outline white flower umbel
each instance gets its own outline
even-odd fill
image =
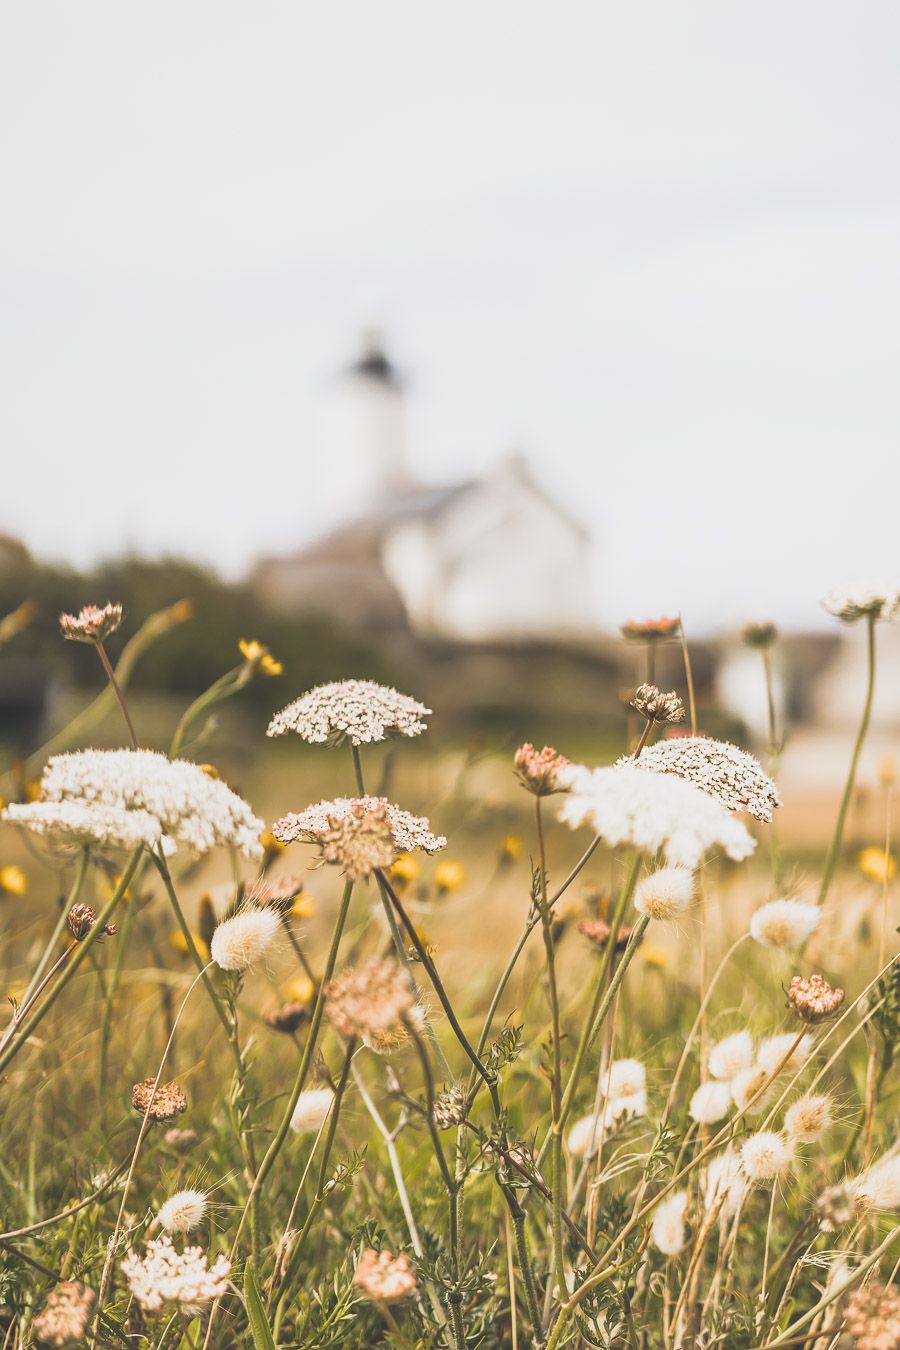
[[[575,1157],[585,1158],[593,1156],[598,1146],[603,1127],[601,1118],[592,1113],[575,1121],[569,1130],[566,1141],[568,1151]]]
[[[739,1072],[750,1067],[753,1062],[753,1041],[749,1030],[740,1030],[716,1042],[710,1050],[708,1065],[710,1073],[716,1078],[729,1081]]]
[[[357,808],[385,811],[397,852],[409,852],[420,850],[430,854],[444,849],[448,843],[446,837],[432,834],[428,818],[416,816],[389,802],[385,797],[367,796],[355,799],[341,797],[316,803],[297,813],[289,813],[273,824],[272,833],[276,839],[285,844],[298,841],[317,843],[332,829],[332,821],[345,819]]]
[[[245,970],[260,960],[278,932],[280,924],[279,914],[273,909],[248,908],[238,912],[217,926],[210,941],[210,953],[213,960],[224,970],[237,972]]]
[[[132,850],[141,844],[153,849],[164,841],[159,820],[144,811],[129,811],[107,803],[86,804],[76,801],[37,801],[28,803],[11,803],[0,815],[3,819],[27,828],[35,833],[68,845]]]
[[[781,805],[777,787],[755,757],[728,742],[697,736],[687,736],[660,741],[644,750],[640,758],[640,766],[654,772],[673,775],[692,784],[721,803],[729,812],[746,811],[756,819],[765,823],[771,822],[774,809]],[[618,763],[625,765],[637,762],[627,756]]]
[[[183,1234],[199,1226],[207,1213],[208,1203],[207,1196],[202,1192],[188,1189],[173,1194],[159,1209],[157,1218],[162,1228],[171,1233]]]
[[[782,1065],[782,1061],[791,1049],[797,1039],[795,1033],[780,1033],[765,1038],[761,1041],[756,1054],[756,1064],[770,1074],[794,1072],[807,1062],[813,1047],[813,1037],[808,1034],[804,1035],[797,1044],[786,1063]]]
[[[787,1110],[784,1117],[784,1129],[789,1138],[798,1143],[813,1143],[818,1141],[827,1130],[831,1117],[831,1101],[827,1096],[806,1095],[796,1100]]]
[[[748,1188],[748,1181],[742,1169],[739,1155],[733,1148],[729,1147],[710,1160],[704,1179],[703,1193],[704,1207],[708,1212],[722,1201],[722,1211],[726,1217],[734,1217]]]
[[[752,1185],[776,1180],[786,1175],[790,1168],[794,1155],[794,1144],[782,1134],[774,1131],[763,1130],[749,1136],[744,1142],[740,1150],[741,1165],[746,1176]]]
[[[260,856],[263,822],[254,816],[248,804],[221,781],[187,760],[173,760],[156,752],[141,750],[84,751],[52,757],[41,780],[41,801],[110,807],[120,811],[145,813],[158,823],[158,835],[165,835],[201,853],[219,845],[234,846],[251,859]]]
[[[883,1210],[895,1210],[900,1208],[900,1151],[896,1151],[878,1161],[850,1183],[851,1191],[858,1201],[874,1209]]]
[[[316,686],[274,716],[266,733],[272,738],[292,731],[308,742],[336,744],[346,739],[356,746],[382,741],[392,732],[409,737],[417,736],[427,729],[423,718],[431,714],[431,709],[394,689],[371,681],[351,679]]]
[[[300,1093],[290,1123],[292,1129],[298,1133],[317,1133],[323,1126],[334,1103],[335,1094],[329,1087],[319,1089],[308,1089]]]
[[[634,901],[635,909],[653,919],[663,921],[674,919],[687,910],[691,903],[694,889],[693,872],[688,868],[669,865],[641,879],[636,888]]]
[[[849,585],[829,593],[822,600],[822,605],[830,614],[847,622],[853,622],[870,615],[879,620],[893,621],[900,616],[900,584],[889,582],[862,582]]]
[[[221,1254],[210,1267],[206,1254],[198,1247],[185,1247],[181,1253],[175,1249],[169,1236],[165,1235],[160,1239],[150,1239],[143,1256],[131,1249],[122,1260],[121,1268],[134,1298],[145,1312],[156,1312],[166,1306],[175,1306],[191,1312],[224,1295],[228,1289],[231,1267],[228,1258]]]
[[[707,851],[718,847],[736,862],[748,857],[756,844],[743,825],[713,798],[674,775],[650,772],[631,763],[592,770],[578,765],[561,770],[557,781],[571,794],[563,800],[558,816],[572,828],[589,826],[611,846],[631,845],[652,855],[662,848],[669,864],[694,869]]]
[[[728,1083],[713,1079],[701,1084],[693,1093],[689,1106],[689,1114],[695,1122],[706,1125],[715,1123],[721,1120],[729,1113],[732,1102],[731,1090]]]
[[[802,946],[818,927],[821,919],[821,909],[816,905],[789,899],[776,899],[758,908],[752,915],[749,934],[760,944],[771,948],[792,950]]]
[[[683,1250],[687,1241],[687,1231],[684,1217],[688,1200],[687,1191],[673,1193],[660,1202],[655,1211],[651,1227],[651,1241],[660,1252],[669,1257],[677,1255]]]

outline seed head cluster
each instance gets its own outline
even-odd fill
[[[546,796],[563,790],[559,780],[559,773],[571,762],[551,746],[544,746],[540,752],[530,743],[526,742],[516,752],[514,760],[516,773],[524,786],[536,796]]]
[[[150,1120],[157,1122],[167,1122],[175,1119],[187,1109],[187,1100],[181,1087],[173,1081],[155,1086],[155,1080],[150,1078],[133,1086],[131,1096],[132,1107],[143,1115],[148,1115]]]
[[[788,991],[788,998],[800,1019],[813,1024],[828,1019],[838,1011],[845,998],[845,991],[839,987],[833,987],[820,974],[814,974],[807,978],[796,975],[792,978]]]
[[[122,623],[124,612],[122,604],[109,602],[103,607],[88,605],[82,608],[77,615],[62,613],[59,619],[62,636],[69,640],[91,643],[101,642],[114,633]]]
[[[417,1004],[416,992],[404,967],[392,958],[373,958],[359,967],[348,967],[326,986],[326,1012],[331,1022],[342,1035],[360,1038],[371,1048],[382,1051],[404,1044],[409,1036],[403,1019],[411,1019]]]
[[[676,723],[684,720],[685,712],[683,702],[675,691],[662,692],[655,685],[643,683],[636,690],[629,705],[650,722],[667,723]]]
[[[394,689],[371,681],[351,679],[317,686],[290,704],[272,718],[266,733],[272,737],[294,732],[309,743],[338,744],[346,739],[355,746],[383,741],[392,732],[408,737],[415,737],[427,729],[423,718],[431,714],[431,709]]]

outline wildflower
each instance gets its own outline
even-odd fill
[[[730,1080],[739,1072],[749,1068],[753,1061],[753,1041],[749,1031],[743,1030],[725,1037],[713,1045],[710,1051],[708,1064],[710,1073],[717,1079]]]
[[[202,1223],[208,1208],[207,1196],[202,1192],[194,1190],[183,1190],[172,1195],[159,1209],[157,1219],[163,1229],[171,1233],[183,1234],[197,1227]]]
[[[640,955],[646,966],[653,970],[662,971],[668,969],[671,963],[671,954],[666,948],[649,943],[644,943],[641,948]]]
[[[831,1114],[831,1102],[827,1096],[806,1095],[796,1100],[785,1113],[784,1128],[788,1137],[799,1143],[814,1143],[825,1133],[829,1123]]]
[[[434,872],[434,884],[439,893],[448,893],[458,890],[465,884],[466,878],[465,870],[460,862],[448,860],[443,860],[436,865]]]
[[[266,735],[277,736],[293,731],[310,743],[338,744],[347,738],[354,746],[383,741],[391,731],[413,738],[427,729],[423,717],[431,714],[431,709],[389,687],[370,681],[352,679],[317,686],[273,716]]]
[[[817,1198],[816,1205],[819,1217],[819,1227],[826,1232],[832,1232],[858,1219],[864,1207],[854,1192],[852,1183],[846,1182],[825,1189]]]
[[[232,917],[219,924],[213,935],[210,947],[211,958],[223,969],[230,971],[244,971],[260,959],[279,931],[279,916],[274,910],[251,907],[240,910]]]
[[[332,822],[335,817],[344,817],[360,806],[372,810],[382,808],[386,812],[395,850],[399,852],[412,852],[418,849],[430,854],[446,848],[446,837],[432,835],[428,818],[415,816],[381,797],[366,796],[358,799],[339,798],[319,802],[298,813],[288,813],[272,826],[273,835],[284,844],[299,841],[318,843],[333,827]]]
[[[77,1346],[87,1336],[96,1303],[95,1292],[78,1281],[62,1281],[52,1289],[42,1312],[33,1319],[31,1329],[38,1344],[45,1347],[59,1348]]]
[[[829,1018],[837,1012],[844,1000],[845,993],[842,987],[832,987],[821,975],[813,974],[807,979],[797,975],[792,978],[788,992],[788,998],[799,1016],[808,1023],[816,1023]]]
[[[818,927],[821,919],[821,909],[816,905],[788,899],[777,899],[758,908],[751,917],[750,932],[755,941],[770,948],[780,949],[800,947]]]
[[[592,1113],[575,1121],[568,1132],[566,1140],[567,1149],[572,1156],[583,1158],[593,1156],[599,1144],[602,1126],[600,1115]]]
[[[683,736],[660,741],[644,750],[639,765],[645,771],[676,776],[712,797],[730,812],[746,811],[758,821],[771,823],[774,808],[781,805],[776,785],[753,756],[728,742],[700,736]],[[625,756],[618,765],[628,765],[635,761]]]
[[[601,1085],[604,1092],[609,1098],[623,1099],[640,1096],[646,1089],[646,1072],[644,1064],[632,1057],[613,1061],[607,1074],[601,1075]]]
[[[286,846],[273,835],[268,829],[264,829],[260,837],[260,844],[262,851],[262,864],[264,868],[270,866],[284,850]]]
[[[395,885],[405,886],[416,880],[420,873],[420,865],[413,855],[407,852],[400,852],[395,858],[389,869],[389,874]]]
[[[623,1120],[629,1120],[645,1116],[647,1112],[647,1097],[644,1089],[619,1096],[611,1096],[606,1099],[603,1110],[603,1120],[605,1129],[611,1129]]]
[[[187,1109],[187,1102],[184,1092],[176,1082],[160,1083],[157,1087],[155,1079],[149,1078],[133,1086],[131,1096],[132,1108],[156,1122],[167,1122],[173,1120]]]
[[[564,770],[564,779],[571,792],[561,806],[559,817],[573,829],[588,824],[612,847],[629,843],[650,854],[663,848],[669,864],[694,868],[708,849],[720,846],[730,858],[738,862],[752,853],[755,843],[742,824],[734,819],[720,804],[690,784],[670,774],[655,773],[631,763],[592,770],[576,765]]]
[[[432,1114],[434,1122],[439,1129],[447,1129],[461,1124],[466,1117],[467,1099],[462,1089],[454,1085],[435,1096]]]
[[[319,1089],[308,1089],[300,1093],[290,1124],[292,1129],[298,1133],[317,1133],[323,1126],[334,1103],[335,1095],[331,1088],[326,1087]]]
[[[264,1017],[265,1022],[271,1029],[288,1034],[292,1034],[311,1016],[309,1002],[287,1002],[277,1009],[267,1012]]]
[[[855,1350],[897,1350],[900,1345],[900,1291],[873,1282],[864,1287],[853,1290],[849,1297],[844,1318],[844,1328],[852,1336]]]
[[[396,1256],[386,1249],[378,1252],[371,1248],[365,1248],[362,1252],[352,1282],[361,1289],[367,1297],[377,1302],[393,1302],[408,1296],[416,1286],[416,1279],[406,1255],[402,1253]]]
[[[897,762],[893,755],[889,754],[881,755],[878,765],[877,773],[880,786],[886,789],[891,787],[897,782]]]
[[[675,1256],[681,1252],[687,1243],[687,1231],[684,1217],[689,1196],[685,1190],[668,1195],[656,1208],[651,1226],[651,1241],[660,1252],[668,1257]]]
[[[244,902],[263,908],[271,908],[283,915],[291,912],[295,900],[304,888],[301,878],[286,876],[259,878],[244,894]],[[211,905],[208,896],[207,901]]]
[[[560,783],[559,777],[560,771],[567,767],[570,761],[549,745],[538,752],[531,743],[524,743],[516,752],[514,761],[516,773],[524,786],[533,794],[540,797],[549,795],[564,790]]]
[[[316,993],[316,985],[307,975],[298,975],[284,986],[284,993],[287,1001],[307,1004],[311,1003]]]
[[[896,860],[892,854],[879,847],[870,846],[861,850],[857,858],[857,865],[864,876],[875,882],[884,883],[893,880],[896,873]]]
[[[728,1083],[712,1079],[699,1085],[692,1096],[689,1106],[689,1114],[694,1121],[704,1125],[716,1123],[728,1114],[731,1104],[731,1090]]]
[[[186,1153],[198,1142],[198,1133],[193,1129],[181,1129],[173,1126],[164,1133],[163,1138],[165,1144],[179,1153]]]
[[[97,921],[97,914],[95,909],[87,904],[77,903],[70,908],[67,917],[67,925],[76,941],[81,941],[86,937]],[[118,930],[116,924],[104,924],[103,933],[107,936],[114,936]]]
[[[871,1208],[878,1210],[895,1210],[900,1208],[900,1151],[887,1155],[871,1166],[851,1183],[852,1190],[858,1201]]]
[[[747,646],[754,649],[766,649],[774,644],[778,636],[778,631],[774,623],[764,621],[747,623],[741,631],[741,641]]]
[[[93,643],[101,643],[119,628],[124,616],[123,606],[119,603],[108,603],[102,607],[91,605],[84,606],[77,615],[62,613],[59,619],[62,636],[69,640]]]
[[[793,1033],[781,1033],[764,1038],[757,1049],[756,1064],[770,1075],[783,1072],[794,1071],[806,1063],[812,1051],[814,1041],[810,1035],[803,1036],[799,1041]],[[790,1050],[790,1059],[786,1058]]]
[[[222,1297],[227,1290],[231,1268],[228,1258],[220,1254],[212,1265],[199,1247],[186,1247],[180,1253],[175,1249],[169,1236],[158,1239],[150,1239],[143,1257],[131,1249],[121,1261],[121,1270],[127,1281],[132,1294],[144,1312],[155,1312],[167,1305],[180,1307],[186,1314],[192,1314],[213,1300]]]
[[[368,878],[374,870],[388,868],[394,860],[395,850],[389,819],[384,805],[370,806],[362,801],[356,801],[346,813],[338,813],[329,818],[329,828],[320,835],[323,858],[326,862],[342,866],[348,879],[356,881]]]
[[[162,840],[162,829],[159,821],[147,812],[125,809],[104,803],[87,805],[76,801],[37,801],[25,803],[12,803],[3,810],[2,818],[30,829],[34,833],[76,846],[95,845],[102,849],[121,849],[130,851],[141,845],[155,849]]]
[[[524,848],[524,841],[520,835],[509,833],[500,838],[499,853],[501,862],[513,862],[522,855]]]
[[[888,583],[862,583],[833,591],[823,598],[822,605],[832,615],[846,622],[854,622],[863,617],[870,617],[875,620],[893,621],[900,610],[900,590],[896,585]]]
[[[779,1179],[787,1173],[793,1160],[793,1144],[781,1133],[765,1130],[748,1136],[740,1149],[741,1166],[751,1184]]]
[[[326,1011],[333,1025],[342,1035],[359,1037],[371,1048],[381,1052],[404,1045],[409,1037],[404,1019],[418,1020],[415,990],[407,973],[398,962],[390,958],[372,958],[359,968],[348,967],[326,986]]]
[[[739,1155],[733,1148],[729,1147],[717,1154],[710,1160],[705,1173],[703,1192],[704,1207],[708,1212],[721,1203],[725,1217],[734,1217],[748,1189],[748,1181],[742,1169]]]
[[[240,653],[248,664],[265,676],[276,677],[282,675],[284,668],[282,662],[273,657],[268,647],[255,640],[240,639],[238,646]]]
[[[655,685],[643,683],[636,690],[629,705],[650,722],[657,723],[673,723],[682,721],[686,715],[682,700],[674,690],[664,694]]]
[[[579,931],[599,952],[606,949],[612,930],[608,922],[602,918],[581,920],[577,926]],[[628,926],[620,925],[617,931],[615,945],[615,952],[624,951],[628,944],[633,930]]]
[[[661,921],[673,919],[688,909],[693,897],[693,874],[690,868],[672,866],[661,869],[641,879],[636,888],[634,901],[635,907],[640,913]]]
[[[188,941],[183,931],[179,928],[171,931],[169,935],[169,946],[180,955],[188,957],[192,955]],[[209,945],[199,933],[191,931],[191,937],[195,947],[205,964],[209,959]]]
[[[680,616],[651,618],[643,620],[629,620],[620,627],[621,634],[626,640],[647,642],[651,643],[673,637],[678,633],[680,626]]]
[[[25,895],[27,891],[27,880],[23,869],[16,865],[5,865],[0,868],[0,894],[11,895],[19,898]]]
[[[731,1080],[729,1085],[732,1098],[739,1111],[748,1111],[752,1116],[762,1112],[772,1099],[773,1086],[770,1080],[771,1076],[764,1068],[757,1064],[738,1072]]]

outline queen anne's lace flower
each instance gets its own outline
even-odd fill
[[[430,715],[431,709],[394,689],[371,681],[351,679],[317,686],[300,697],[274,716],[269,725],[266,735],[277,736],[293,731],[308,742],[336,744],[347,738],[355,746],[382,741],[392,731],[412,738],[427,729],[423,717]]]
[[[355,881],[368,878],[374,870],[390,868],[395,856],[395,845],[386,806],[371,807],[357,800],[346,813],[333,815],[329,821],[329,827],[321,836],[322,856],[326,862],[341,866],[349,879]]]
[[[2,812],[2,818],[58,842],[77,846],[122,849],[130,851],[142,844],[152,849],[164,841],[160,821],[145,811],[124,809],[107,803],[86,804],[76,801],[43,801],[12,803]]]
[[[540,752],[530,743],[524,743],[516,752],[514,759],[515,770],[523,785],[536,796],[550,795],[560,790],[558,779],[559,771],[567,766],[571,762],[552,747],[546,745]]]
[[[636,689],[629,705],[650,722],[673,723],[682,721],[686,715],[682,700],[675,691],[663,692],[654,684],[643,683]]]
[[[56,1350],[79,1345],[87,1335],[96,1302],[95,1292],[78,1281],[62,1281],[53,1288],[41,1313],[34,1318],[31,1324],[31,1330],[38,1344]]]
[[[640,758],[640,768],[662,774],[671,774],[692,784],[718,801],[730,812],[747,810],[756,820],[768,823],[772,821],[773,809],[781,804],[776,785],[754,757],[731,743],[706,737],[685,736],[660,741],[644,750]],[[635,761],[627,757],[618,763],[626,765]]]
[[[133,1296],[145,1312],[155,1312],[166,1306],[176,1306],[189,1313],[222,1296],[227,1290],[231,1267],[228,1258],[223,1255],[218,1256],[211,1267],[201,1248],[188,1246],[180,1254],[174,1247],[170,1237],[166,1235],[160,1239],[148,1241],[143,1257],[131,1249],[122,1260],[121,1268]]]
[[[149,1119],[158,1122],[169,1122],[187,1109],[187,1100],[181,1087],[174,1081],[156,1084],[156,1079],[149,1078],[133,1086],[131,1096],[132,1107],[141,1114],[148,1115]]]
[[[407,1296],[416,1287],[416,1279],[406,1255],[402,1253],[396,1256],[385,1249],[379,1253],[370,1247],[362,1251],[354,1276],[354,1284],[361,1289],[367,1297],[377,1302],[392,1302]]]
[[[104,606],[87,605],[76,615],[61,613],[59,621],[62,634],[66,639],[91,643],[101,642],[117,630],[123,620],[124,612],[122,604],[109,602]]]
[[[319,802],[298,813],[289,813],[272,825],[272,834],[279,842],[286,844],[300,840],[319,844],[335,827],[335,822],[350,816],[359,809],[370,811],[382,810],[386,813],[395,849],[407,853],[419,850],[431,854],[446,847],[446,837],[433,835],[427,817],[417,817],[380,797],[366,796],[359,798],[339,798]]]
[[[656,1208],[651,1226],[651,1240],[656,1248],[666,1256],[674,1256],[682,1251],[687,1241],[685,1218],[688,1196],[685,1190],[668,1195]]]
[[[381,1053],[406,1043],[409,1037],[405,1022],[422,1022],[415,989],[407,972],[401,964],[392,958],[372,958],[358,968],[348,967],[326,986],[326,1012],[331,1022],[342,1035],[359,1037],[371,1048]]]
[[[736,862],[748,857],[756,844],[743,825],[710,796],[674,775],[651,772],[630,762],[615,766],[595,769],[573,766],[560,772],[560,781],[571,790],[558,811],[560,818],[574,829],[588,824],[612,847],[629,844],[651,854],[662,848],[670,864],[694,869],[707,851],[718,846]]]
[[[845,991],[840,987],[833,987],[820,975],[816,973],[807,978],[796,975],[792,977],[788,991],[788,999],[801,1019],[812,1024],[828,1019],[836,1013],[844,1001]]]
[[[896,1350],[900,1343],[900,1290],[872,1283],[864,1287],[853,1290],[849,1297],[844,1322],[845,1329],[852,1335],[854,1350]]]
[[[830,592],[822,600],[822,605],[831,614],[848,623],[870,615],[877,619],[891,621],[900,617],[900,586],[894,583],[877,582],[852,585]]]

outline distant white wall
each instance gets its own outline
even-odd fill
[[[322,502],[327,525],[370,513],[384,503],[391,493],[408,485],[404,401],[402,393],[396,386],[368,374],[352,371],[340,377],[326,393],[321,403],[317,441],[316,475],[320,485],[317,495]]]

